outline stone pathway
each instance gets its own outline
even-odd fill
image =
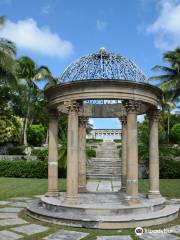
[[[21,210],[27,206],[27,203],[33,200],[39,196],[36,196],[33,198],[22,197],[12,198],[7,201],[0,201],[0,230],[0,240],[11,240],[22,239],[25,237],[29,236],[33,239],[35,239],[34,234],[42,233],[46,233],[49,229],[49,227],[46,227],[39,224],[33,224],[20,218],[18,214]],[[180,225],[170,227],[166,229],[166,233],[145,233],[138,238],[144,240],[180,240]],[[80,232],[78,228],[77,231],[64,230],[63,229],[55,231],[57,232],[48,235],[41,239],[46,240],[82,240],[90,234],[86,232]],[[92,191],[97,191],[101,192],[105,191],[110,192],[116,191],[120,189],[119,181],[105,181],[88,181],[88,188]],[[121,235],[117,236],[97,236],[96,240],[132,240],[133,238],[129,235]],[[176,204],[180,204],[180,199],[171,199],[170,202]],[[176,233],[178,235],[172,235]]]
[[[121,186],[121,185],[120,181],[118,181],[112,180],[114,181],[107,180],[109,181],[103,180],[88,180],[87,185],[87,190],[91,192],[116,192],[120,190]]]
[[[161,233],[146,233],[141,236],[139,236],[140,239],[145,240],[180,240],[180,238],[176,236],[171,235],[173,234]]]
[[[62,230],[57,231],[56,233],[52,234],[47,237],[43,238],[45,240],[79,240],[87,236],[89,234],[87,233],[72,231]]]

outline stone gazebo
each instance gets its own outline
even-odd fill
[[[166,205],[165,200],[161,195],[159,189],[159,161],[158,138],[158,113],[159,101],[161,98],[161,91],[158,87],[145,83],[145,77],[140,69],[129,59],[120,55],[109,53],[102,47],[99,52],[82,57],[67,68],[61,76],[61,83],[46,90],[46,94],[49,104],[49,146],[48,169],[48,192],[37,202],[35,202],[28,207],[28,213],[33,217],[41,220],[79,227],[83,227],[112,229],[142,226],[148,226],[167,222],[172,220],[177,217],[178,209],[176,206]],[[86,122],[89,117],[108,117],[119,118],[122,123],[122,171],[121,176],[122,187],[120,191],[116,193],[107,193],[87,192],[86,187]],[[143,114],[147,114],[149,121],[149,191],[146,197],[138,192],[138,150],[137,127],[137,116]],[[58,181],[58,154],[57,147],[58,115],[65,112],[68,116],[67,170],[67,193],[59,192]],[[104,100],[110,100],[111,104],[105,104]]]

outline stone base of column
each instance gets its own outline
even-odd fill
[[[59,192],[57,191],[49,191],[44,195],[47,197],[58,197],[59,196]]]
[[[159,191],[149,191],[147,195],[147,196],[149,199],[160,198],[162,197]]]
[[[84,192],[88,192],[86,188],[87,187],[82,186],[79,186],[78,188],[78,192],[83,193]]]
[[[140,200],[139,196],[130,196],[126,195],[125,198],[125,199],[128,203],[129,205],[140,204],[141,204],[141,200]]]
[[[79,202],[79,201],[78,197],[74,196],[70,196],[66,195],[65,202],[65,203],[70,204],[78,204]]]

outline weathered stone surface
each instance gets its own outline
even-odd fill
[[[55,233],[48,236],[42,239],[47,240],[79,240],[87,236],[88,234],[89,233],[79,232],[65,230],[62,230],[58,231]]]
[[[101,236],[97,237],[97,240],[132,240],[132,238],[128,235],[124,236]]]
[[[1,219],[0,222],[0,226],[4,226],[17,225],[22,224],[26,224],[28,223],[24,220],[19,218],[15,218],[13,219]]]
[[[0,213],[0,219],[13,218],[17,218],[18,217],[17,213]]]
[[[14,213],[17,213],[21,211],[23,209],[21,208],[15,208],[11,207],[13,208],[9,207],[4,207],[6,208],[0,208],[0,212]]]
[[[0,201],[0,206],[6,205],[10,203],[9,201]]]
[[[141,239],[146,240],[179,240],[180,238],[176,236],[170,235],[172,234],[162,233],[146,233],[140,236],[137,236]]]
[[[46,231],[50,228],[43,226],[35,224],[30,224],[28,225],[22,226],[14,228],[12,228],[12,230],[18,232],[23,233],[29,235],[30,235]]]
[[[22,208],[27,207],[28,203],[22,202],[15,202],[8,205],[10,206],[17,207],[21,207]]]
[[[18,234],[5,230],[1,231],[0,232],[0,239],[3,240],[14,240],[22,238],[22,236]]]
[[[175,233],[180,234],[180,225],[177,225],[166,229],[167,231],[171,233]]]

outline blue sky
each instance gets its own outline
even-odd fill
[[[47,65],[55,76],[59,76],[70,63],[83,55],[97,51],[101,47],[106,47],[110,52],[115,52],[128,57],[134,61],[143,71],[148,78],[154,74],[150,69],[157,64],[162,64],[162,52],[176,48],[180,42],[180,30],[179,26],[180,18],[180,0],[88,0],[30,0],[0,0],[1,15],[6,16],[8,20],[5,28],[0,30],[0,36],[9,38],[18,44],[18,56],[27,55],[34,59],[38,65]],[[109,128],[120,127],[117,120],[110,120],[108,119],[103,121],[95,120],[95,127],[100,128]]]

